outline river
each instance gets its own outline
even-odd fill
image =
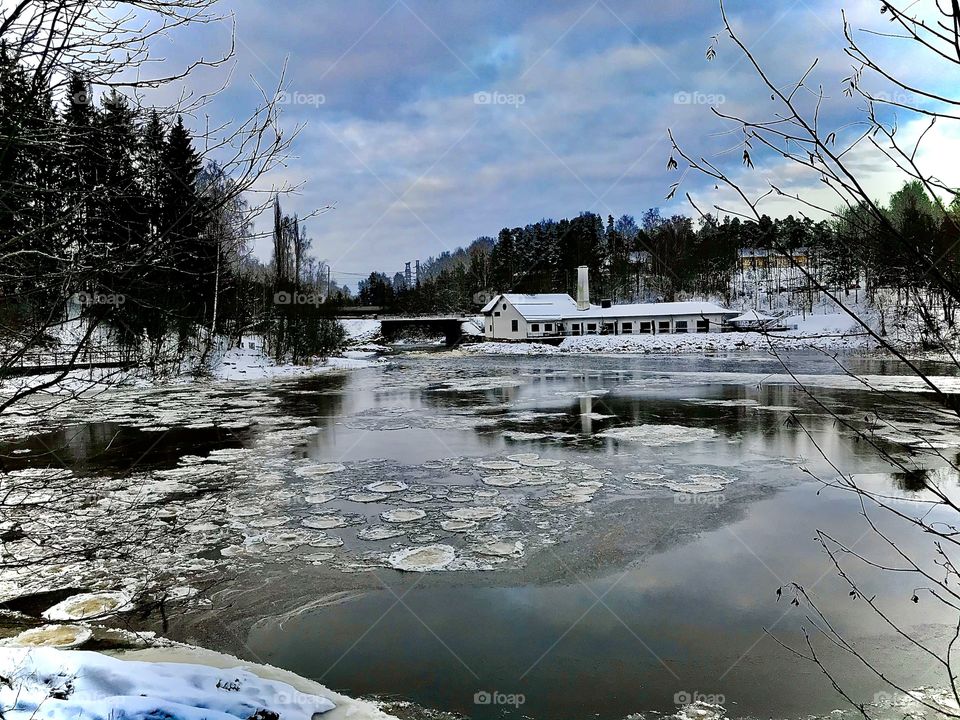
[[[785,361],[761,354],[708,357],[491,357],[409,352],[376,367],[283,381],[115,390],[72,404],[6,433],[0,451],[8,469],[49,466],[51,453],[78,477],[122,486],[135,477],[141,500],[183,520],[175,547],[140,558],[144,567],[182,597],[201,591],[180,607],[129,622],[312,677],[347,694],[402,698],[422,707],[474,717],[617,720],[637,712],[674,713],[685,699],[717,700],[735,717],[805,717],[845,706],[817,665],[800,660],[781,645],[803,649],[805,628],[846,692],[859,702],[883,701],[886,685],[816,633],[808,604],[792,605],[791,582],[799,583],[826,613],[833,627],[908,688],[943,686],[942,669],[878,618],[840,576],[814,536],[818,529],[850,544],[857,552],[890,561],[891,551],[861,516],[857,496],[823,485],[841,472],[891,497],[918,499],[921,473],[932,472],[951,493],[956,489],[957,424],[896,362],[799,352]],[[916,637],[945,648],[951,619],[928,597],[912,602],[917,578],[850,564],[862,590]],[[875,521],[903,548],[931,558],[932,541],[880,512]],[[74,587],[97,585],[96,578],[75,567]],[[409,562],[434,562],[434,572],[402,572]],[[866,383],[845,375],[844,366],[868,378]],[[422,546],[442,549],[404,556]]]

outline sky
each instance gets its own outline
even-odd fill
[[[222,0],[221,10],[235,19],[236,54],[228,67],[197,71],[188,82],[196,93],[227,85],[205,109],[212,123],[242,121],[264,92],[274,93],[283,73],[282,126],[290,133],[299,128],[289,161],[265,178],[260,189],[287,184],[300,188],[281,200],[284,210],[304,216],[329,205],[332,209],[307,221],[315,256],[330,263],[335,281],[352,284],[373,270],[397,273],[407,261],[423,260],[509,227],[591,211],[605,216],[640,215],[649,207],[692,214],[683,193],[690,192],[703,210],[731,199],[697,174],[687,174],[675,201],[665,198],[682,171],[668,171],[669,129],[690,154],[707,157],[757,189],[770,179],[834,205],[817,180],[776,158],[757,153],[755,171],[743,168],[737,135],[710,108],[756,117],[771,113],[772,104],[746,58],[723,36],[715,43],[716,57],[708,61],[706,51],[722,28],[717,0],[525,0],[326,0]],[[841,94],[852,63],[843,51],[841,8],[854,27],[887,27],[871,0],[728,0],[727,8],[736,29],[780,84],[795,80],[816,57],[820,63],[811,79],[825,87],[824,121],[842,129],[857,118],[863,102]],[[159,52],[171,66],[202,54],[210,58],[230,46],[231,24],[227,22],[176,33]],[[878,198],[887,195],[903,181],[875,156],[852,157]],[[940,151],[920,156],[946,176],[956,171],[943,148],[960,151],[955,128],[936,129]],[[894,66],[938,84],[937,68],[915,62],[908,47],[882,51]],[[764,207],[772,215],[784,215],[797,209],[781,198]],[[904,120],[904,134],[920,131],[916,122]],[[256,253],[268,261],[268,242],[261,241]],[[198,128],[206,118],[187,118]]]

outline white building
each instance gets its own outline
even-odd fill
[[[598,306],[590,303],[586,268],[580,267],[578,274],[578,301],[565,294],[499,294],[481,309],[484,319],[484,336],[491,340],[519,340],[553,338],[575,335],[611,334],[655,334],[719,332],[727,319],[740,314],[708,302],[683,302],[613,305],[605,302]]]

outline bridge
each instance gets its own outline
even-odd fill
[[[0,377],[14,377],[57,373],[67,371],[101,368],[108,369],[119,369],[133,367],[138,363],[130,358],[130,353],[116,350],[81,350],[74,358],[75,348],[69,348],[52,351],[30,352],[8,362],[0,362]]]
[[[447,315],[399,316],[384,316],[380,318],[381,331],[384,337],[389,340],[397,338],[406,329],[421,328],[431,333],[443,334],[448,347],[455,345],[460,341],[463,334],[461,326],[465,322],[474,323],[474,318],[460,314],[449,314]]]

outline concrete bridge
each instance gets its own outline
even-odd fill
[[[431,334],[443,334],[448,347],[458,344],[463,334],[461,327],[464,322],[474,323],[474,318],[458,314],[449,314],[447,315],[396,316],[384,316],[379,318],[381,323],[381,331],[384,337],[389,340],[396,338],[407,329],[422,329]]]

